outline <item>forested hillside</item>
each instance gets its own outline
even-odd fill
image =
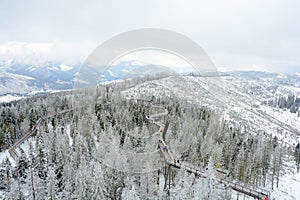
[[[261,111],[263,104],[249,103],[244,99],[252,97],[241,93],[238,100],[233,101],[238,93],[233,93],[232,87],[227,89],[229,104],[220,110],[219,106],[223,102],[215,102],[203,86],[203,77],[178,77],[135,79],[98,87],[44,95],[1,104],[0,111],[0,146],[2,153],[8,149],[42,118],[42,121],[37,128],[33,138],[25,142],[18,150],[19,156],[15,161],[11,158],[2,159],[0,175],[0,197],[6,199],[163,199],[169,196],[179,199],[231,199],[234,193],[223,185],[212,179],[199,178],[182,170],[172,169],[166,165],[158,149],[159,133],[156,126],[148,121],[149,115],[160,112],[159,108],[167,109],[168,115],[161,120],[170,125],[166,133],[166,140],[175,157],[182,162],[186,162],[198,167],[207,173],[212,169],[227,171],[230,179],[252,186],[266,188],[270,190],[280,190],[279,185],[281,178],[290,170],[297,168],[299,173],[300,153],[296,138],[292,142],[285,140],[285,136],[299,137],[299,129],[274,119],[262,120],[270,115],[270,111]],[[171,187],[168,187],[167,176],[172,173]],[[248,114],[253,119],[248,119],[240,113]],[[224,82],[229,85],[229,77]],[[255,126],[251,120],[258,121]]]

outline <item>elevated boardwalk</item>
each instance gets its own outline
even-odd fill
[[[8,151],[9,151],[10,155],[12,156],[15,161],[19,156],[16,151],[16,149],[20,147],[21,144],[32,136],[34,135],[37,130],[38,126],[40,125],[43,120],[54,117],[58,115],[64,114],[69,112],[73,109],[68,109],[64,110],[54,114],[49,114],[46,116],[38,119],[35,125],[28,130],[21,138],[10,147]]]
[[[176,159],[172,154],[171,151],[163,139],[163,134],[161,134],[161,136],[158,142],[159,147],[166,163],[170,166],[177,169],[183,169],[189,173],[192,173],[199,177],[204,178],[211,178],[222,184],[223,184],[227,187],[229,187],[238,192],[257,199],[264,200],[268,200],[270,197],[270,192],[269,192],[265,190],[256,188],[252,188],[249,186],[245,186],[241,184],[234,181],[230,180],[227,178],[227,174],[221,171],[217,170],[214,171],[212,175],[209,176],[208,174],[202,171],[197,167],[191,165],[187,163],[179,163]],[[165,112],[152,115],[148,118],[149,120],[150,121],[160,127],[160,129],[163,129],[165,125],[161,122],[154,119],[164,116],[168,114],[168,110],[165,110]],[[165,133],[164,130],[163,133]]]

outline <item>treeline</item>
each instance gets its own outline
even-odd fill
[[[300,97],[298,97],[294,95],[290,95],[286,96],[280,96],[273,98],[275,99],[266,100],[265,99],[264,104],[269,105],[267,106],[277,107],[281,109],[286,109],[290,111],[292,113],[297,113],[297,116],[300,117]]]

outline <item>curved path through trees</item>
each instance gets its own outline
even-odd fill
[[[210,178],[231,188],[236,191],[255,198],[263,200],[268,200],[270,197],[270,193],[264,190],[255,188],[249,186],[245,186],[241,184],[227,178],[227,174],[219,170],[215,170],[211,176],[206,173],[202,171],[197,167],[185,162],[180,162],[172,155],[171,151],[166,143],[164,139],[168,128],[165,124],[160,121],[160,118],[164,117],[168,115],[168,111],[165,107],[163,112],[151,115],[147,118],[150,122],[158,126],[160,135],[158,143],[161,152],[167,165],[174,168],[179,169],[183,169],[188,172],[194,174],[199,177],[204,178]],[[55,114],[48,114],[47,116],[39,118],[34,126],[29,129],[26,134],[14,144],[8,150],[11,156],[15,159],[19,158],[16,150],[23,142],[32,136],[36,132],[38,127],[42,121],[56,116],[70,112],[73,109],[68,109],[59,112]],[[164,107],[152,106],[160,109]]]
[[[20,147],[20,146],[24,141],[28,139],[32,136],[34,135],[37,130],[38,126],[40,125],[42,121],[47,119],[50,118],[70,112],[70,111],[74,109],[65,109],[67,110],[63,110],[54,114],[48,114],[45,116],[38,119],[35,125],[30,128],[21,138],[10,147],[8,151],[15,161],[19,156],[16,151],[16,149]]]
[[[202,171],[197,167],[193,166],[188,163],[183,162],[179,162],[172,154],[164,139],[167,130],[164,130],[165,126],[159,119],[164,116],[168,115],[168,111],[166,108],[165,111],[161,113],[154,114],[149,116],[148,119],[150,122],[158,126],[161,134],[159,141],[158,140],[159,147],[166,163],[168,166],[179,169],[183,169],[188,172],[194,174],[199,177],[204,178],[210,178],[229,187],[238,192],[257,199],[264,200],[268,200],[270,197],[270,192],[262,189],[254,188],[250,186],[245,186],[242,184],[227,178],[227,173],[223,172],[219,170],[216,170],[210,175]]]

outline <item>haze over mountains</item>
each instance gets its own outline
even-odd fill
[[[0,97],[7,94],[22,95],[27,95],[32,92],[44,92],[54,90],[63,90],[72,89],[74,86],[74,81],[81,67],[82,63],[72,64],[66,64],[56,61],[50,61],[38,64],[23,64],[14,59],[7,61],[2,61],[0,67]],[[172,69],[164,66],[151,64],[142,64],[135,61],[123,61],[110,67],[104,72],[101,81],[110,81],[136,77],[154,73],[169,72],[174,72]],[[221,73],[221,75],[231,74],[232,75],[243,76],[257,80],[267,79],[273,83],[276,84],[288,85],[296,87],[300,87],[300,74],[283,74],[262,72],[250,71],[234,71],[232,72]]]
[[[141,199],[236,200],[300,200],[300,19],[300,1],[263,1],[259,0],[245,1],[164,1],[77,1],[35,0],[21,1],[11,0],[0,2],[0,199],[79,199],[100,199],[137,200]]]
[[[23,95],[27,95],[33,92],[43,93],[55,90],[64,90],[73,89],[75,79],[80,71],[81,63],[73,65],[68,65],[57,62],[47,62],[41,65],[22,64],[12,61],[4,63],[0,67],[0,81],[1,85],[0,90],[0,96],[2,95],[13,94],[17,96]],[[103,73],[101,81],[110,81],[136,77],[154,73],[167,72],[172,71],[166,67],[157,65],[139,65],[132,61],[125,61],[110,67]]]
[[[73,140],[77,144],[75,148],[79,148],[84,138],[88,138],[91,151],[84,155],[93,155],[86,158],[90,167],[103,168],[103,177],[97,177],[107,185],[100,188],[106,196],[111,196],[111,190],[122,192],[114,195],[131,195],[131,191],[139,191],[141,199],[147,195],[143,188],[133,183],[126,183],[121,187],[104,177],[114,174],[101,165],[96,161],[100,158],[110,165],[117,164],[120,159],[112,159],[120,156],[118,150],[122,151],[132,164],[128,164],[130,171],[137,171],[139,161],[129,159],[130,151],[155,152],[156,138],[140,146],[139,142],[128,140],[138,130],[137,126],[144,124],[143,130],[143,137],[148,137],[155,130],[147,123],[147,115],[153,111],[147,104],[132,101],[131,99],[152,99],[158,104],[169,106],[171,119],[170,130],[167,140],[173,150],[176,157],[201,167],[206,166],[209,157],[216,163],[221,165],[232,173],[231,178],[238,179],[242,182],[263,186],[272,191],[273,197],[282,198],[288,193],[288,197],[292,199],[297,197],[296,187],[300,184],[298,174],[294,179],[294,173],[300,161],[295,160],[293,153],[295,144],[299,143],[300,127],[300,74],[284,74],[254,71],[242,71],[220,72],[220,85],[223,92],[224,98],[220,98],[213,93],[207,81],[210,77],[199,77],[194,74],[183,73],[178,76],[148,78],[153,74],[176,73],[171,68],[156,64],[146,64],[133,60],[121,61],[109,67],[95,80],[89,77],[84,77],[88,84],[96,87],[96,83],[117,81],[118,88],[115,92],[102,87],[92,88],[81,91],[60,91],[73,89],[75,82],[82,72],[82,62],[70,64],[57,61],[45,61],[28,63],[19,59],[12,59],[0,62],[0,102],[7,102],[24,97],[23,100],[2,104],[3,133],[2,146],[4,150],[17,141],[28,128],[28,124],[34,124],[37,116],[41,116],[48,112],[52,113],[69,108],[76,110],[68,116],[61,116],[52,120],[53,124],[45,124],[39,129],[40,137],[47,136],[50,141],[54,140],[56,134],[73,148]],[[194,187],[198,194],[187,192],[188,184],[183,188],[172,188],[171,193],[176,196],[179,192],[188,198],[201,196],[205,197],[210,190],[205,182],[200,181]],[[106,139],[107,132],[111,134],[112,143],[116,142],[116,147],[125,143],[129,143],[117,150],[112,147],[106,147],[110,150],[99,148],[108,144]],[[146,167],[153,171],[163,164],[155,161],[160,155],[155,154],[150,162],[155,164]],[[226,189],[219,185],[215,190],[216,199],[223,199]],[[166,195],[157,189],[157,180],[148,182],[153,188],[151,196],[156,196],[158,192],[162,196]],[[186,175],[182,174],[176,177],[181,181],[188,182],[192,179]],[[73,185],[73,179],[64,174],[65,185]],[[86,176],[77,178],[83,181],[93,180],[94,175],[88,174]],[[14,196],[12,189],[10,193],[6,191],[0,191],[0,196]],[[57,187],[57,196],[70,192]],[[91,194],[82,194],[73,191],[71,195],[86,197]],[[54,163],[62,172],[68,169]],[[42,150],[48,153],[52,147],[46,146]],[[78,99],[75,103],[71,93],[78,95]],[[31,190],[26,188],[21,191],[26,195]],[[85,104],[86,108],[84,114],[79,110]],[[117,80],[131,79],[132,83],[119,81]],[[50,187],[46,183],[41,190],[42,191]],[[258,141],[259,145],[255,148],[256,144],[248,141]],[[83,171],[74,167],[72,172]],[[2,187],[6,189],[10,183],[6,183]],[[68,151],[69,146],[60,145]],[[250,150],[254,159],[248,156]],[[23,119],[24,123],[14,124]],[[124,134],[130,135],[125,141]],[[133,176],[128,175],[130,180],[134,180]],[[24,176],[24,180],[29,183],[28,178]],[[135,190],[126,188],[135,186]],[[128,124],[122,123],[125,118]],[[43,134],[51,129],[51,133]],[[158,183],[160,187],[165,183]],[[25,96],[34,96],[29,99]],[[49,161],[49,166],[54,165]],[[51,155],[57,155],[53,151]],[[120,130],[123,135],[119,136]],[[58,94],[47,94],[54,92]],[[35,94],[46,94],[41,96]],[[100,128],[104,130],[99,133]],[[278,186],[274,186],[277,181]],[[16,184],[14,179],[12,183]]]

